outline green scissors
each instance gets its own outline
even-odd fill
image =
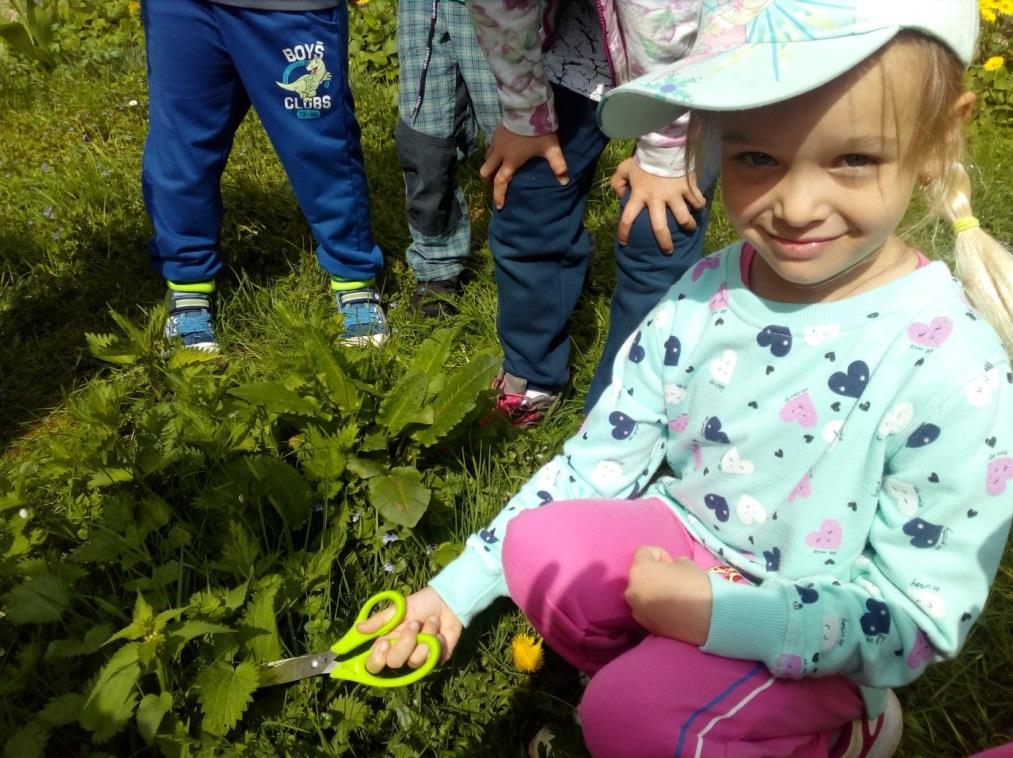
[[[428,648],[428,656],[423,665],[407,674],[394,677],[381,677],[367,671],[365,664],[370,654],[371,648],[349,658],[342,658],[372,640],[387,635],[402,622],[406,614],[406,600],[401,593],[389,590],[379,592],[366,601],[348,632],[326,652],[310,654],[261,664],[260,673],[260,686],[264,687],[288,683],[316,675],[328,675],[334,679],[342,679],[377,687],[396,687],[411,684],[426,676],[436,665],[441,651],[440,641],[434,636],[427,634],[417,634],[417,640]],[[363,634],[357,631],[356,626],[367,619],[378,605],[386,601],[393,603],[395,610],[394,616],[378,630],[370,634]]]

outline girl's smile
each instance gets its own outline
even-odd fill
[[[908,154],[914,134],[914,87],[908,86],[903,49],[889,49],[876,60],[809,93],[781,103],[746,111],[721,113],[716,116],[721,142],[721,167],[724,201],[733,226],[759,253],[752,272],[754,290],[765,298],[790,302],[815,302],[839,299],[879,286],[916,268],[914,255],[895,232],[904,214],[919,174],[919,163]]]

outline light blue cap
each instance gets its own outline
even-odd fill
[[[905,29],[919,31],[944,43],[966,67],[973,58],[978,28],[978,0],[703,0],[698,36],[688,57],[616,88],[604,96],[597,115],[602,130],[611,137],[633,137],[662,128],[690,109],[721,111],[750,109],[783,101],[822,86],[862,62]]]

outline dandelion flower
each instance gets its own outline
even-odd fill
[[[543,647],[543,641],[525,633],[517,633],[511,642],[511,650],[514,666],[520,671],[526,673],[535,673],[541,666],[544,658]]]
[[[1004,58],[1001,56],[993,56],[984,62],[983,69],[987,71],[994,71],[1004,66]]]
[[[982,19],[988,22],[992,22],[996,21],[997,15],[997,4],[996,0],[979,0],[979,11]]]

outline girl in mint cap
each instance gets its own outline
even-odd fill
[[[562,453],[543,466],[487,527],[468,539],[464,553],[409,599],[408,627],[374,649],[373,668],[421,663],[413,631],[437,632],[451,654],[463,627],[496,597],[509,594],[553,648],[590,677],[578,714],[589,750],[596,756],[890,755],[900,739],[900,713],[890,689],[915,680],[930,663],[956,656],[984,604],[1007,538],[1013,506],[1013,328],[1011,255],[982,231],[972,214],[960,132],[975,99],[961,83],[974,46],[978,6],[973,0],[867,1],[707,2],[697,47],[685,62],[608,95],[600,115],[606,129],[637,132],[694,107],[696,161],[719,157],[725,207],[742,240],[694,265],[646,318],[616,356],[612,383]],[[919,186],[956,234],[958,283],[943,262],[931,262],[897,231],[913,193]]]

